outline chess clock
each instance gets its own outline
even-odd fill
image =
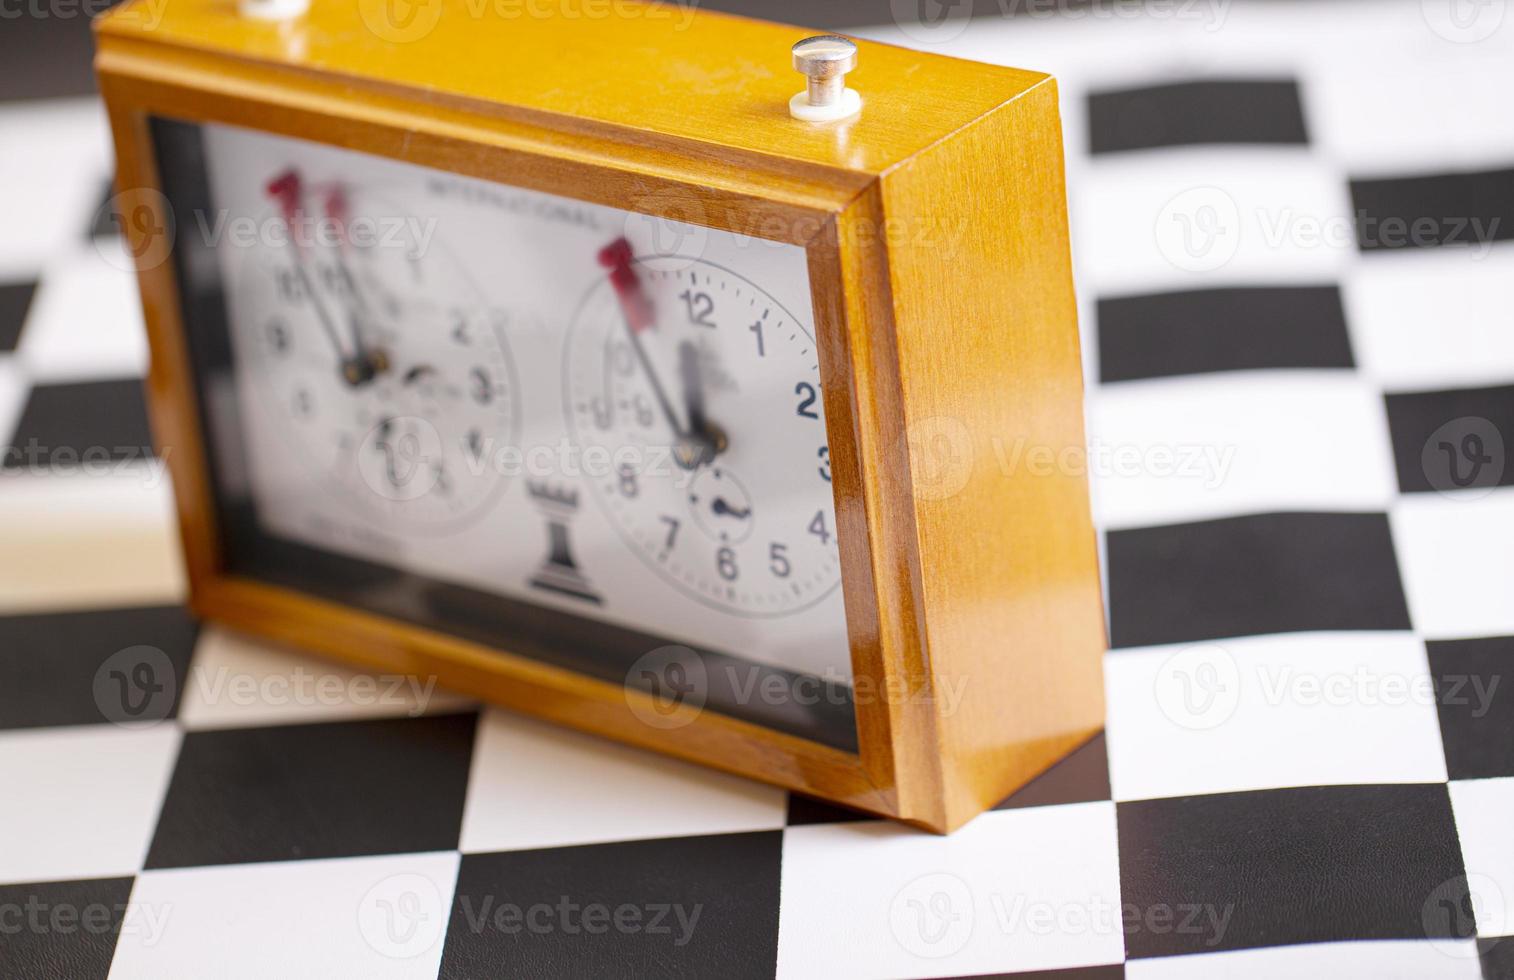
[[[1002,800],[1100,727],[1103,616],[1082,452],[1081,383],[1055,83],[1048,76],[663,4],[543,5],[354,2],[130,0],[97,21],[97,71],[116,140],[119,212],[137,268],[152,350],[148,392],[155,434],[173,478],[193,609],[208,619],[377,670],[427,675],[510,708],[943,832]]]

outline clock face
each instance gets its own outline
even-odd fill
[[[193,221],[216,255],[232,354],[232,418],[242,459],[219,479],[244,487],[261,534],[433,582],[505,598],[744,661],[847,684],[850,676],[830,459],[806,254],[802,248],[445,173],[325,146],[225,127],[202,127],[211,216]]]
[[[297,169],[275,175],[269,186],[290,189],[271,200],[261,219],[265,230],[281,223],[292,237],[233,252],[232,288],[243,299],[243,322],[252,325],[250,352],[257,395],[268,400],[263,409],[278,416],[288,437],[291,460],[361,511],[367,519],[395,534],[447,533],[484,516],[507,480],[496,468],[477,465],[485,437],[519,430],[518,392],[503,313],[492,309],[456,259],[441,249],[359,247],[341,233],[342,225],[333,220],[324,246],[314,228],[301,229],[296,195],[338,213],[395,213],[393,207],[337,184],[301,187]]]
[[[828,450],[819,407],[819,355],[808,325],[754,281],[709,261],[678,256],[634,257],[626,253],[606,259],[624,262],[620,279],[594,285],[572,325],[565,360],[565,401],[575,440],[586,446],[640,449],[650,457],[661,446],[671,447],[661,466],[637,466],[629,460],[589,485],[629,548],[663,579],[699,601],[740,616],[781,616],[824,600],[839,584],[839,561],[830,503]],[[640,305],[655,311],[643,326],[635,326]]]

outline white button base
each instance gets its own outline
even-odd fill
[[[858,113],[862,105],[861,97],[854,89],[845,88],[841,97],[835,104],[827,106],[817,106],[809,104],[807,91],[801,91],[790,99],[789,108],[791,115],[797,119],[810,122],[829,122],[849,117]]]

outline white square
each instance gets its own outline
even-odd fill
[[[612,841],[778,829],[784,825],[787,797],[782,790],[492,709],[483,715],[475,741],[461,835],[461,850],[471,852],[540,848]]]
[[[1103,528],[1141,526],[1278,510],[1386,510],[1397,489],[1382,399],[1352,371],[1259,371],[1124,383],[1098,388],[1089,401],[1090,473],[1096,484],[1096,520]]]
[[[102,104],[94,98],[12,103],[0,111],[0,197],[0,213],[6,217],[0,225],[0,278],[19,278],[37,273],[50,257],[84,239],[113,164],[110,139]]]
[[[1514,935],[1514,835],[1509,834],[1510,814],[1514,812],[1514,777],[1450,782],[1449,789],[1479,936],[1485,938]]]
[[[1177,156],[1169,153],[1119,155],[1089,169],[1081,186],[1069,188],[1084,289],[1095,288],[1103,295],[1176,289],[1320,281],[1355,261],[1355,228],[1344,179],[1305,148],[1196,148]]]
[[[884,822],[791,827],[785,830],[777,975],[781,977],[938,977],[1050,969],[1121,962],[1123,954],[1115,812],[1110,802],[987,812],[950,836],[932,836]]]
[[[224,866],[146,872],[136,879],[125,922],[110,973],[112,980],[198,980],[205,977],[252,978],[434,978],[439,970],[459,861],[455,852]]]
[[[305,723],[363,718],[408,717],[471,708],[475,702],[459,694],[437,688],[435,677],[367,673],[211,625],[201,632],[190,667],[179,712],[180,723],[190,729]]]
[[[1411,633],[1320,632],[1240,638],[1196,645],[1176,645],[1110,652],[1105,658],[1108,746],[1112,791],[1117,800],[1128,800],[1312,785],[1439,782],[1447,776],[1425,645]]]
[[[145,375],[148,363],[147,342],[135,276],[118,237],[91,244],[82,243],[49,263],[34,298],[16,355],[38,384]]]
[[[1415,630],[1433,640],[1514,634],[1514,527],[1514,488],[1499,488],[1484,496],[1475,492],[1410,494],[1400,498],[1391,514],[1393,534]]]
[[[1481,973],[1473,940],[1453,942],[1408,940],[1388,941],[1321,943],[1251,949],[1207,954],[1132,960],[1126,964],[1126,980],[1211,980],[1217,976],[1232,980],[1277,980],[1281,978],[1304,977],[1329,978],[1333,980],[1480,980]]]
[[[1374,257],[1357,265],[1344,284],[1343,294],[1354,349],[1364,374],[1386,390],[1427,390],[1506,383],[1514,372],[1514,332],[1507,323],[1508,311],[1514,308],[1514,249],[1498,247],[1479,259],[1477,249],[1417,249]]]
[[[160,459],[133,463],[107,474],[91,474],[77,468],[48,474],[0,473],[0,613],[182,602],[186,587],[170,483]]]
[[[1457,8],[1451,0],[1424,0],[1425,21],[1414,10],[1409,27],[1418,28],[1415,45],[1398,45],[1398,58],[1375,36],[1371,44],[1344,45],[1318,64],[1305,90],[1316,124],[1314,135],[1322,151],[1351,169],[1353,176],[1409,175],[1505,165],[1514,152],[1514,130],[1490,122],[1507,117],[1506,94],[1514,84],[1514,34],[1506,23],[1501,44],[1442,44],[1439,51],[1429,45],[1437,40],[1428,19],[1435,8],[1454,17],[1501,16],[1499,6]]]
[[[0,808],[0,883],[134,875],[143,864],[177,753],[181,733],[170,721],[149,728],[133,729],[103,725],[17,731],[0,734],[0,771],[5,774],[5,803]]]

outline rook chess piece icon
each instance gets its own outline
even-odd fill
[[[565,487],[555,488],[542,482],[527,482],[527,492],[542,511],[547,521],[549,551],[540,568],[530,580],[530,586],[598,604],[603,600],[593,589],[574,561],[569,540],[569,523],[579,507],[579,495],[577,490]]]

